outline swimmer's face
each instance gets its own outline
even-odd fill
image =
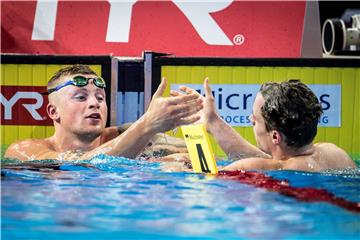
[[[272,142],[271,139],[270,134],[266,129],[265,125],[265,121],[261,113],[261,108],[264,104],[265,102],[263,96],[259,93],[258,93],[255,99],[253,106],[253,112],[251,118],[252,123],[253,125],[253,129],[256,141],[259,148],[263,151],[267,153],[270,153],[270,147]]]
[[[105,91],[103,88],[98,87],[94,84],[92,79],[90,79],[88,84],[82,87],[78,87],[73,85],[69,85],[60,89],[57,91],[50,94],[49,99],[50,104],[54,105],[57,113],[54,115],[49,114],[53,120],[57,122],[62,128],[75,134],[88,134],[97,136],[101,134],[105,126],[107,118],[107,109]],[[82,76],[88,78],[93,78],[97,76],[93,75],[88,75],[76,74],[62,77],[55,85],[59,85],[66,82],[76,76]]]

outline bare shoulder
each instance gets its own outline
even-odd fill
[[[27,140],[22,140],[12,143],[7,149],[4,156],[8,158],[15,158],[23,161],[36,159],[40,152],[41,153],[45,151],[52,151],[51,146],[47,140],[48,139],[25,139]]]
[[[339,157],[350,158],[346,152],[335,144],[331,143],[324,142],[322,143],[318,143],[314,144],[315,150],[316,152],[327,155],[327,156],[331,156],[336,155],[334,156]]]
[[[326,160],[327,164],[332,169],[355,167],[355,163],[343,149],[332,143],[318,143],[314,145],[316,153],[319,155],[320,162],[322,159],[322,161]]]
[[[335,149],[339,149],[343,150],[336,145],[337,144],[326,142],[321,142],[320,143],[316,143],[313,145],[317,148],[328,149],[330,150],[333,149],[337,150]]]

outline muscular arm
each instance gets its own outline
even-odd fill
[[[46,139],[24,141],[10,146],[5,156],[11,158],[17,158],[21,160],[41,159],[87,159],[100,154],[106,154],[116,156],[122,156],[130,158],[135,158],[139,153],[148,143],[151,138],[157,133],[167,131],[175,127],[180,125],[193,123],[200,118],[195,115],[202,107],[202,103],[197,94],[189,94],[182,96],[168,98],[162,97],[164,91],[166,87],[166,82],[164,79],[154,95],[147,112],[138,120],[119,136],[114,135],[113,130],[109,130],[108,138],[116,137],[106,142],[107,139],[95,139],[93,141],[98,141],[101,145],[83,154],[75,150],[66,151],[62,153],[55,151],[56,142],[51,144]]]
[[[186,148],[186,146],[185,141],[181,138],[173,137],[168,135],[164,133],[156,133],[151,139],[149,143],[152,146],[156,145],[165,146],[163,145],[170,146],[176,148]],[[105,129],[101,137],[101,143],[104,143],[109,141],[117,137],[126,131],[133,123],[125,123],[124,125],[118,126],[109,127]]]
[[[154,129],[147,123],[145,118],[143,117],[130,126],[127,130],[120,135],[113,139],[103,144],[97,148],[84,154],[82,157],[83,159],[87,159],[99,154],[104,154],[116,156],[122,156],[130,158],[135,158],[140,151],[143,150],[155,133],[156,130]]]
[[[178,126],[192,123],[198,120],[200,118],[196,114],[202,107],[202,101],[196,93],[192,93],[180,96],[168,98],[161,97],[166,87],[166,82],[164,79],[155,93],[147,111],[143,116],[129,127],[126,131],[116,138],[85,154],[82,158],[88,158],[100,153],[104,153],[109,155],[122,156],[130,158],[135,158],[144,148],[156,133],[164,132]]]
[[[145,127],[141,127],[143,122],[139,121],[134,124],[125,124],[118,127],[107,127],[101,137],[101,146],[94,150],[86,153],[79,151],[56,152],[52,148],[47,139],[30,139],[16,142],[9,146],[4,156],[8,158],[18,159],[22,161],[35,160],[58,159],[58,160],[79,159],[86,159],[101,153],[112,155],[116,155],[112,150],[114,148],[122,152],[126,156],[132,157],[133,156],[151,142],[149,149],[151,155],[156,151],[160,151],[165,153],[165,155],[176,153],[187,152],[185,144],[183,140],[165,135],[166,134],[156,134],[152,136],[146,133],[148,131]],[[139,141],[138,136],[142,136]],[[117,146],[118,143],[121,146]],[[121,137],[119,136],[124,133]]]
[[[207,79],[205,79],[204,84],[205,98],[203,98],[204,104],[204,109],[202,110],[200,122],[205,124],[206,128],[214,137],[229,158],[237,158],[256,157],[269,158],[271,157],[262,151],[257,147],[253,145],[245,139],[221,118],[217,112],[213,95]],[[189,94],[197,91],[192,89],[185,86],[183,86],[179,89]]]
[[[222,119],[218,116],[217,116],[208,123],[208,130],[214,137],[229,158],[237,158],[237,159],[241,158],[252,157],[257,156],[255,157],[269,158],[269,156],[263,152],[258,148],[250,143],[245,139],[229,125]]]

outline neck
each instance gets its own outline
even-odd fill
[[[55,151],[59,152],[72,151],[79,150],[85,152],[92,150],[99,146],[100,146],[101,142],[100,140],[101,140],[100,136],[96,136],[89,134],[87,134],[79,135],[71,133],[63,134],[60,133],[55,131],[55,133],[51,139]]]
[[[288,159],[296,157],[300,157],[310,155],[314,153],[313,144],[311,143],[300,148],[296,149],[286,146],[279,146],[281,145],[276,146],[274,150],[272,152],[273,159],[284,160],[288,160]]]

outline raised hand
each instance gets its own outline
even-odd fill
[[[145,121],[149,124],[155,133],[167,131],[176,127],[180,125],[190,124],[197,121],[201,118],[197,113],[203,108],[202,103],[202,98],[196,93],[192,93],[182,94],[177,96],[171,97],[164,97],[162,96],[166,88],[167,82],[164,77],[157,90],[154,94],[151,102],[147,111],[144,116]]]
[[[204,107],[203,109],[199,111],[199,114],[200,118],[198,122],[197,120],[197,123],[201,123],[205,125],[208,130],[211,124],[211,122],[218,118],[220,118],[216,109],[215,99],[214,98],[212,94],[212,91],[209,85],[209,79],[205,77],[204,81],[204,85],[205,97],[201,95],[195,90],[186,86],[180,86],[179,90],[187,94],[196,94],[202,99]],[[173,90],[170,94],[175,97],[180,96],[185,94],[174,91]]]

